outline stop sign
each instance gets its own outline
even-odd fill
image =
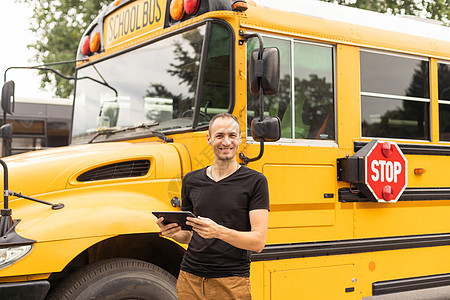
[[[365,158],[365,183],[378,202],[396,202],[403,192],[407,184],[407,161],[401,150],[396,143],[378,141],[368,152]]]

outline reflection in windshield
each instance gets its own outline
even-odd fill
[[[93,65],[80,69],[77,74],[78,78],[88,76],[101,81],[105,81],[119,93],[117,97],[112,89],[88,79],[78,80],[75,99],[72,143],[76,144],[88,142],[98,131],[128,127],[144,124],[158,125],[152,126],[152,130],[160,130],[177,129],[191,127],[193,114],[195,94],[199,69],[201,52],[205,31],[205,26],[166,39],[120,56]],[[108,134],[103,137],[108,138]]]

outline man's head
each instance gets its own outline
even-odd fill
[[[238,151],[238,149],[242,141],[241,138],[240,125],[238,119],[234,116],[228,113],[223,113],[215,115],[210,121],[209,126],[209,133],[207,137],[208,144],[212,146],[214,154],[215,160],[222,160],[222,161],[234,159]]]
[[[234,123],[236,123],[238,127],[239,137],[241,134],[240,129],[240,125],[238,119],[233,115],[229,113],[221,113],[214,115],[211,119],[209,123],[209,135],[211,135],[211,129],[213,125],[213,124],[218,118],[222,118],[229,119],[230,123],[236,122]]]

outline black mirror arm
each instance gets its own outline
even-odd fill
[[[21,198],[22,198],[33,201],[43,204],[51,206],[52,209],[55,210],[60,209],[64,207],[64,204],[60,203],[57,203],[55,204],[45,201],[31,197],[27,196],[21,194],[21,192],[17,193],[13,191],[8,191],[8,192],[11,196],[15,196]]]
[[[4,181],[4,188],[3,192],[4,196],[4,206],[2,210],[1,208],[0,229],[0,235],[2,236],[6,234],[9,230],[13,224],[11,214],[12,216],[12,212],[9,207],[8,198],[9,200],[8,185],[8,169],[6,163],[1,159],[0,158],[0,163],[3,167]]]
[[[6,82],[6,75],[8,70],[13,69],[35,69],[39,70],[50,71],[68,80],[72,80],[76,78],[65,75],[51,68],[48,68],[48,66],[64,64],[80,62],[85,62],[89,60],[85,59],[82,59],[84,60],[73,60],[65,61],[50,63],[28,67],[10,67],[5,70],[4,75],[4,82]]]
[[[10,216],[11,214],[11,210],[9,207],[9,196],[14,196],[37,202],[43,204],[47,205],[52,206],[52,209],[56,210],[64,207],[64,204],[53,204],[49,202],[41,200],[31,197],[23,195],[20,192],[18,193],[8,189],[9,178],[8,177],[8,169],[7,165],[4,160],[0,159],[0,163],[3,167],[4,173],[4,185],[3,189],[4,201],[4,207],[1,211],[1,216],[4,216],[4,212],[5,210],[5,215]]]
[[[8,70],[13,69],[32,69],[44,71],[50,71],[67,80],[73,80],[76,78],[65,75],[54,69],[47,67],[36,66],[32,66],[30,67],[10,67],[5,70],[4,75],[4,80],[6,83],[6,74]]]
[[[264,109],[263,102],[264,92],[262,87],[261,80],[263,76],[263,62],[264,44],[262,36],[258,33],[246,34],[241,30],[240,29],[239,34],[242,38],[241,42],[246,42],[251,38],[255,37],[259,39],[259,44],[258,59],[256,68],[259,84],[259,93],[260,111],[261,121],[264,117]]]
[[[239,153],[239,158],[244,161],[243,162],[242,165],[246,165],[250,162],[253,162],[258,160],[261,159],[264,153],[264,139],[262,138],[260,138],[260,150],[259,155],[253,158],[246,157],[244,153]]]
[[[263,40],[262,36],[258,33],[246,34],[241,30],[240,29],[239,34],[242,38],[243,39],[239,41],[243,43],[249,41],[247,40],[254,37],[258,37],[260,47],[259,45],[258,59],[262,59],[263,57],[263,53],[264,49]]]
[[[0,160],[0,164],[2,165],[4,172],[4,187],[3,185],[4,191],[3,195],[4,197],[4,209],[9,209],[8,203],[9,195],[7,192],[8,190],[8,185],[9,181],[8,174],[8,168],[5,162],[1,159]]]
[[[87,61],[85,60],[74,60],[70,61],[66,61],[46,64],[38,66],[24,67],[10,67],[5,70],[4,75],[4,82],[6,82],[6,75],[8,70],[13,69],[32,69],[44,71],[48,71],[52,72],[61,77],[67,80],[74,80],[77,78],[71,76],[65,75],[58,71],[52,68],[51,68],[47,66],[62,64]],[[118,93],[116,89],[111,86],[105,81],[103,82],[88,76],[78,78],[77,77],[78,80],[85,79],[89,79],[95,82],[105,86],[109,88],[114,91],[116,98],[118,97]],[[104,80],[100,73],[99,76]]]
[[[72,76],[65,75],[54,69],[47,67],[36,66],[34,67],[10,67],[5,70],[4,77],[5,83],[6,81],[6,74],[8,70],[13,69],[32,69],[44,71],[48,71],[52,72],[61,77],[67,80],[75,80],[75,77],[70,77]],[[84,76],[84,77],[77,78],[78,80],[85,79],[89,79],[95,82],[105,86],[109,88],[114,91],[116,97],[118,97],[118,93],[116,89],[109,85],[108,83],[104,82],[98,80],[88,76]]]
[[[88,76],[83,76],[85,77],[78,77],[77,80],[88,79],[100,84],[107,87],[108,88],[112,90],[115,94],[116,100],[118,97],[118,93],[116,89],[111,86],[106,82],[103,82]]]

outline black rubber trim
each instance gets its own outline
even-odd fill
[[[414,144],[397,144],[405,155],[429,155],[446,156],[450,156],[450,146],[440,145],[434,145]],[[354,151],[356,152],[369,142],[354,142]]]
[[[437,188],[406,188],[400,197],[398,201],[411,201],[450,200],[450,187],[439,187]],[[338,190],[338,194],[339,202],[345,203],[354,202],[374,202],[367,197],[356,188],[342,188]]]
[[[445,274],[433,275],[420,277],[416,277],[401,279],[385,281],[374,282],[372,285],[372,292],[373,296],[382,295],[401,292],[423,289],[428,288],[432,288],[446,286],[450,285],[450,272]]]
[[[44,300],[50,288],[50,283],[44,279],[40,281],[19,282],[11,283],[0,283],[0,299],[16,299],[39,300]]]
[[[404,249],[443,246],[450,245],[450,233],[443,234],[435,234],[407,236],[385,237],[379,238],[357,239],[330,241],[287,244],[282,244],[266,245],[262,252],[258,253],[252,253],[251,261],[264,261],[308,257],[350,254],[382,251]]]

